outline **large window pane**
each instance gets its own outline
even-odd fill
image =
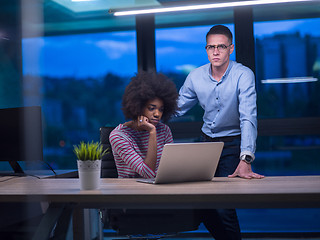
[[[258,117],[261,119],[276,118],[275,119],[301,118],[301,124],[306,127],[302,117],[320,117],[320,77],[319,73],[320,55],[320,18],[316,19],[304,19],[281,21],[260,22],[254,24],[254,28],[256,44],[256,73],[258,96]],[[288,136],[259,136],[257,147],[257,160],[254,166],[268,175],[289,175],[320,174],[320,164],[317,160],[320,153],[320,139],[319,135],[297,135],[293,133]]]
[[[294,117],[313,117],[320,116],[320,36],[320,18],[316,19],[311,19],[280,21],[264,22],[255,23],[254,28],[256,43],[256,70],[259,109],[258,114],[260,118]]]
[[[115,125],[124,120],[121,108],[121,98],[126,85],[137,70],[136,45],[136,37],[134,31],[103,33],[33,38],[23,39],[23,44],[24,105],[41,105],[44,119],[44,158],[52,165],[57,168],[76,168],[76,162],[72,150],[73,145],[83,141],[99,140],[99,127],[106,125]]]

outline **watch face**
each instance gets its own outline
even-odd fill
[[[250,163],[254,160],[253,159],[251,156],[247,155],[245,157],[245,161],[249,163]]]

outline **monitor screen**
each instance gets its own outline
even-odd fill
[[[41,110],[41,106],[33,106],[31,107],[24,107],[0,109],[0,161],[8,161],[16,173],[17,172],[23,172],[17,161],[42,161],[43,159],[42,125]]]

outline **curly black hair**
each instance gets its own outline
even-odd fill
[[[161,119],[165,122],[169,120],[172,115],[178,110],[177,104],[178,94],[175,84],[166,76],[164,74],[152,72],[146,72],[142,71],[135,76],[131,78],[131,82],[127,86],[124,93],[122,100],[122,108],[124,115],[127,119],[136,119],[143,113],[143,109],[145,108],[148,101],[158,98],[162,100],[164,105],[164,111]]]

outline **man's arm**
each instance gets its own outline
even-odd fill
[[[253,72],[248,69],[240,76],[239,83],[239,113],[240,117],[241,139],[241,152],[239,157],[244,160],[240,160],[238,167],[232,175],[229,175],[229,177],[234,177],[238,176],[240,177],[249,179],[254,178],[263,178],[264,176],[253,172],[251,167],[251,163],[255,159],[254,153],[256,148],[257,128],[257,114],[256,99],[255,80]],[[252,161],[245,159],[246,155]]]
[[[179,92],[178,105],[178,110],[175,116],[178,117],[183,115],[188,111],[194,106],[195,106],[198,101],[196,94],[194,90],[190,74],[189,74]]]

